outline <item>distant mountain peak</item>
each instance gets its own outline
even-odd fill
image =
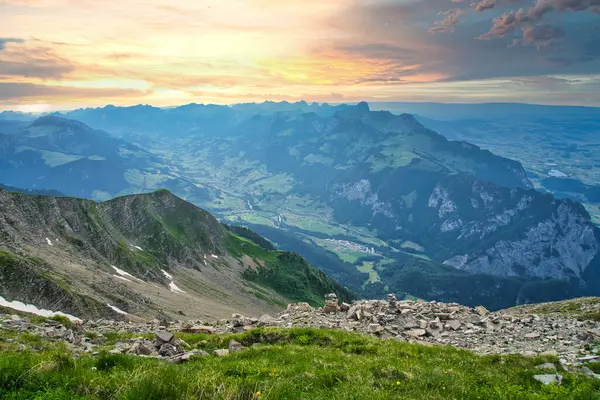
[[[50,114],[38,118],[30,124],[31,127],[40,126],[45,126],[49,125],[65,127],[70,126],[75,126],[90,129],[88,126],[83,123],[75,120],[65,118],[59,115],[54,114]]]
[[[363,101],[356,105],[356,110],[358,114],[363,114],[368,113],[370,112],[370,108],[368,103]]]

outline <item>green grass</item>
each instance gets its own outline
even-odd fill
[[[378,273],[374,268],[374,263],[372,262],[363,262],[361,266],[357,266],[358,270],[363,273],[367,273],[370,277],[364,282],[363,286],[367,284],[381,282],[381,280]]]
[[[259,329],[242,334],[218,336],[200,335],[177,335],[193,346],[199,346],[208,351],[226,346],[231,338],[249,346],[257,342],[264,344],[221,358],[212,356],[193,358],[189,364],[175,365],[158,360],[102,353],[97,356],[84,355],[73,359],[65,346],[55,346],[39,353],[6,351],[0,352],[0,398],[17,399],[257,399],[466,399],[600,399],[600,380],[563,372],[563,384],[544,386],[534,380],[535,365],[545,361],[557,361],[551,358],[528,358],[517,356],[477,356],[467,351],[446,347],[429,347],[388,340],[379,340],[345,332],[310,329]]]

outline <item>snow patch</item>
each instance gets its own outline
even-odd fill
[[[49,310],[44,309],[40,309],[35,306],[30,304],[26,304],[19,301],[7,301],[4,297],[0,296],[0,306],[10,308],[18,311],[25,312],[49,318],[56,316],[62,316],[68,318],[73,321],[80,321],[82,320],[76,317],[59,311],[57,312]]]
[[[106,305],[114,311],[118,313],[118,314],[127,315],[128,315],[128,313],[114,306],[109,304],[110,303],[106,303]]]
[[[124,277],[131,278],[137,280],[141,280],[125,271],[120,269],[115,266],[111,265],[111,266],[120,276],[121,277],[117,276],[119,278]],[[127,278],[126,280],[128,280]]]
[[[211,257],[216,259],[220,258],[216,255],[214,254],[211,254]]]
[[[169,287],[172,292],[179,293],[186,293],[186,292],[180,289],[174,282],[170,282]]]
[[[141,247],[134,245],[130,243],[130,246],[140,251],[144,251]]]
[[[562,178],[566,178],[568,175],[561,171],[554,169],[553,169],[548,172],[549,177],[550,176],[553,177]]]
[[[186,293],[186,292],[180,289],[173,281],[173,277],[169,273],[164,270],[161,270],[165,277],[171,281],[169,284],[169,287],[172,292],[177,293]]]
[[[53,246],[53,245],[52,241],[48,238],[46,236],[45,240],[46,238],[47,243],[49,246]]]

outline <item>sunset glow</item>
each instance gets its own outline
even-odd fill
[[[495,17],[513,10],[515,2],[526,9],[536,1],[503,2],[493,9],[480,12],[465,2],[446,0],[322,0],[318,1],[282,0],[124,0],[0,0],[0,108],[38,110],[92,106],[148,103],[160,106],[188,103],[229,103],[267,100],[298,100],[339,102],[364,100],[461,102],[506,101],[559,104],[600,105],[600,52],[592,51],[600,41],[600,16],[591,9],[555,9],[546,19],[559,26],[566,33],[555,39],[537,38],[526,25],[508,28],[500,34]]]

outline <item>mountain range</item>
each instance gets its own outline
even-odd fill
[[[600,289],[600,233],[586,209],[572,198],[558,198],[543,192],[522,164],[461,140],[451,141],[424,126],[429,121],[439,129],[443,122],[408,114],[395,115],[388,111],[372,111],[368,104],[330,106],[301,102],[211,106],[193,104],[167,110],[148,106],[85,109],[44,117],[23,127],[23,121],[5,122],[7,132],[0,137],[0,183],[25,188],[55,189],[68,195],[100,200],[165,187],[230,224],[247,226],[282,248],[300,253],[311,263],[362,297],[379,297],[387,292],[466,304],[482,304],[495,309],[518,304],[599,293]]]

